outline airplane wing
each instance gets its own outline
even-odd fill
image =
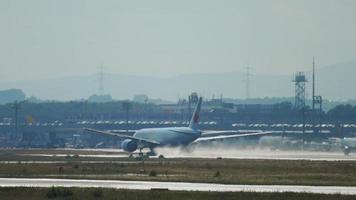
[[[129,139],[139,141],[145,142],[150,144],[159,145],[160,143],[158,141],[142,138],[137,137],[133,136],[124,135],[119,133],[115,133],[104,131],[102,131],[94,129],[89,128],[85,128],[83,129],[91,132],[98,133],[104,135],[112,136],[117,137]]]
[[[269,134],[274,132],[256,132],[254,133],[237,134],[229,135],[223,135],[208,137],[201,137],[195,140],[193,143],[197,143],[210,141],[214,141],[228,139],[238,138],[252,136],[257,136]]]
[[[132,136],[136,131],[137,130],[107,130],[112,133],[116,133],[126,135],[128,134]]]
[[[245,134],[249,133],[253,133],[264,132],[261,130],[203,130],[201,137],[210,137],[215,136],[228,135]]]

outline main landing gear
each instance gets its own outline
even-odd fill
[[[157,156],[156,152],[152,149],[149,150],[151,151],[145,152],[141,151],[144,149],[140,148],[139,151],[137,158],[136,156],[135,158],[134,154],[130,154],[130,156],[128,157],[137,159],[141,160],[146,159],[148,158]],[[164,156],[160,154],[159,156],[158,154],[158,158],[160,159],[164,159],[165,158]]]

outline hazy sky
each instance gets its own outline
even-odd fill
[[[240,71],[249,63],[255,73],[270,73],[287,74],[308,69],[313,55],[315,55],[319,66],[356,59],[356,0],[212,0],[129,0],[125,1],[113,0],[98,1],[70,0],[0,0],[0,80],[11,80],[44,79],[63,76],[98,73],[97,65],[103,64],[109,73],[162,76],[173,76],[181,73]]]

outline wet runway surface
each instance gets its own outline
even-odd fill
[[[198,183],[172,182],[161,182],[139,181],[96,180],[65,179],[47,179],[15,178],[0,178],[0,187],[50,187],[54,186],[69,187],[100,187],[105,188],[128,189],[143,190],[160,189],[164,189],[180,191],[204,191],[227,192],[283,192],[309,193],[328,194],[341,194],[356,195],[356,187],[325,186],[305,186],[283,185],[228,185],[220,184]]]

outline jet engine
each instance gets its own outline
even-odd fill
[[[124,151],[131,152],[135,151],[136,150],[138,145],[137,145],[136,141],[130,140],[131,139],[126,139],[122,142],[121,147]]]

